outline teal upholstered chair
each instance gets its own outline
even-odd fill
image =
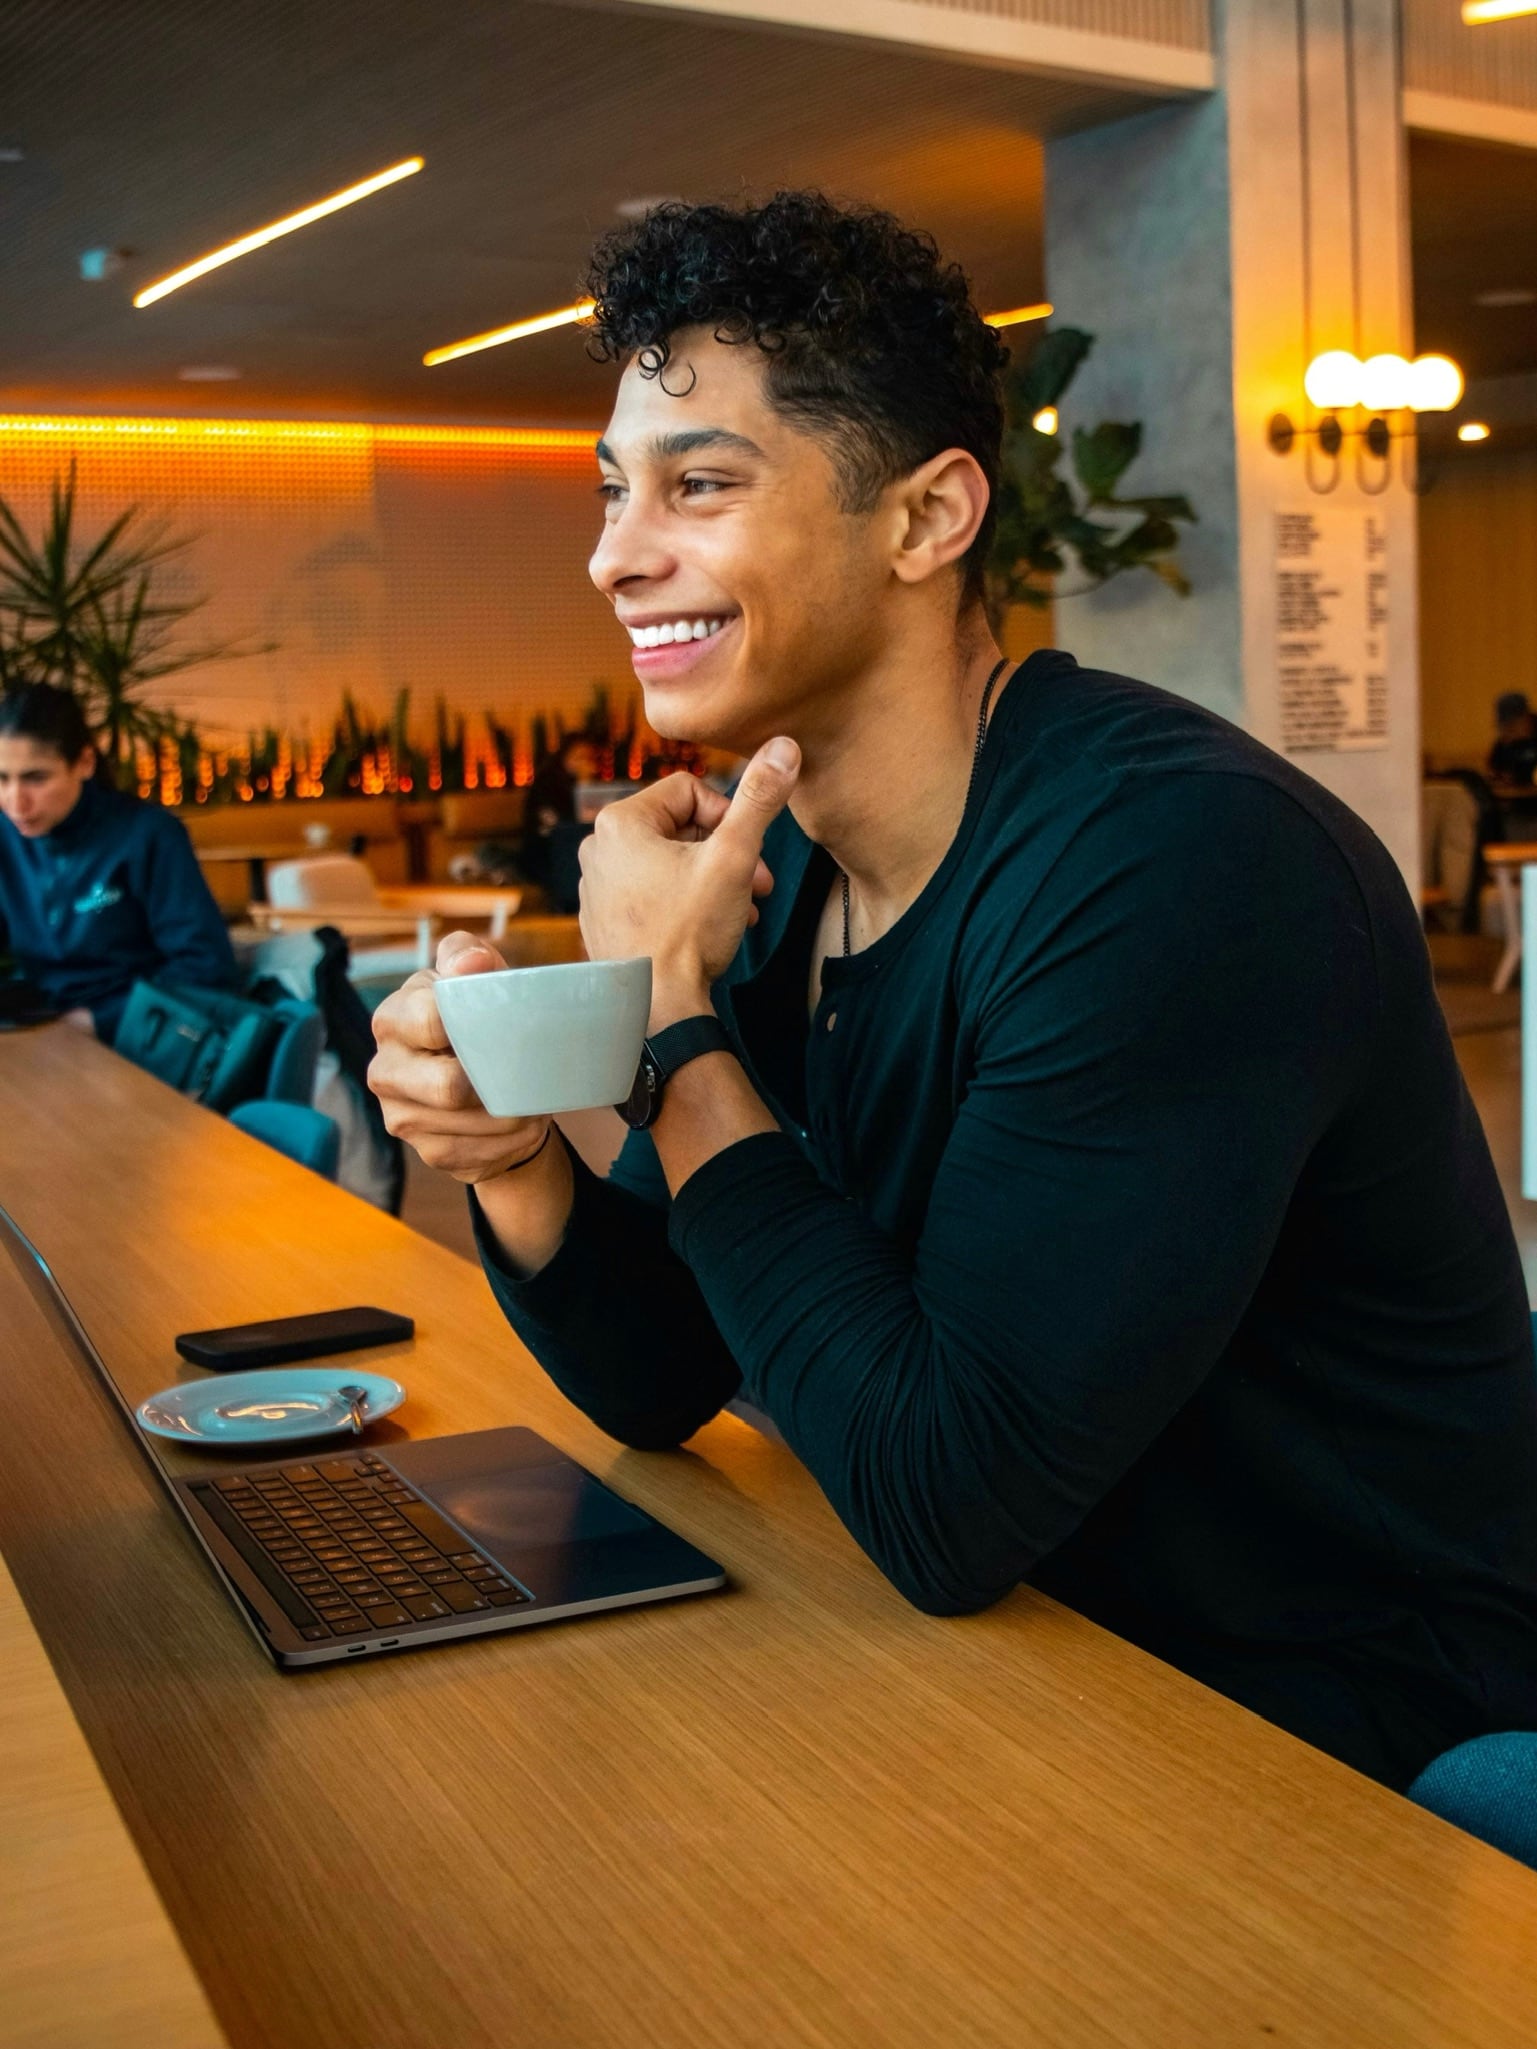
[[[1411,1800],[1532,1867],[1537,1869],[1537,1732],[1512,1731],[1491,1734],[1465,1742],[1432,1761],[1407,1790]],[[1533,1316],[1533,1333],[1537,1342],[1537,1316]]]
[[[1428,1810],[1530,1866],[1537,1868],[1537,1732],[1496,1733],[1470,1740],[1435,1759],[1408,1788],[1408,1797]]]
[[[325,1022],[315,1002],[286,997],[273,1004],[272,1009],[282,1021],[282,1033],[273,1052],[264,1093],[269,1100],[298,1105],[310,1106],[314,1095],[318,1060],[325,1041]]]
[[[231,1123],[326,1178],[335,1180],[340,1152],[340,1132],[334,1119],[306,1105],[260,1098],[237,1107],[230,1114]]]

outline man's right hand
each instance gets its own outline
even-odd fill
[[[378,1050],[369,1068],[369,1085],[381,1102],[388,1131],[409,1143],[425,1163],[469,1184],[484,1184],[530,1159],[545,1143],[551,1118],[495,1118],[485,1111],[452,1048],[438,1011],[434,985],[443,976],[495,971],[507,965],[497,949],[485,940],[457,931],[440,940],[435,970],[420,970],[377,1008],[373,1021]]]

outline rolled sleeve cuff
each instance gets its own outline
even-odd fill
[[[568,1145],[574,1180],[573,1202],[561,1242],[551,1259],[532,1276],[523,1275],[508,1259],[471,1187],[467,1192],[476,1247],[485,1273],[499,1299],[520,1317],[550,1329],[558,1329],[576,1305],[591,1295],[592,1247],[602,1232],[604,1184]],[[557,1131],[556,1142],[566,1143]]]

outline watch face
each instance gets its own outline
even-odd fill
[[[638,1130],[647,1128],[656,1117],[660,1091],[658,1070],[648,1051],[644,1050],[630,1094],[624,1102],[616,1107],[622,1119],[630,1128]]]

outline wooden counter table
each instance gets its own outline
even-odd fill
[[[193,1547],[109,1395],[61,1349],[9,1261],[0,1262],[5,1428],[0,1435],[0,1544],[69,1700],[232,2049],[988,2049],[1225,2049],[1246,2042],[1324,2049],[1528,2049],[1537,2035],[1537,1876],[1028,1590],[975,1619],[937,1621],[910,1610],[862,1557],[791,1454],[727,1416],[674,1455],[623,1452],[563,1403],[511,1336],[471,1267],[257,1145],[74,1033],[56,1027],[0,1040],[0,1201],[48,1258],[128,1401],[190,1373],[171,1350],[176,1330],[369,1300],[415,1316],[415,1348],[376,1356],[410,1391],[397,1422],[415,1436],[523,1422],[541,1431],[727,1565],[731,1592],[289,1676],[269,1666]]]
[[[0,1564],[0,1758],[0,1900],[0,2049],[76,2049],[101,2043],[115,2049],[226,2049],[225,2042],[91,1755],[8,1573]]]

